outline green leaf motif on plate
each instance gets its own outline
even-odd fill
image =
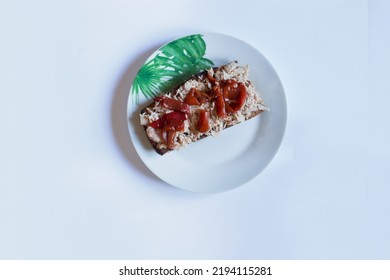
[[[212,61],[204,57],[206,50],[206,44],[201,34],[197,34],[184,37],[171,42],[165,45],[159,49],[156,56],[152,59],[148,61],[141,67],[134,80],[131,91],[133,103],[139,104],[139,94],[142,93],[147,99],[155,97],[163,92],[167,92],[191,77],[191,76],[211,67],[215,64]]]

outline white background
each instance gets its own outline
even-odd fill
[[[206,0],[188,1],[171,0],[159,1],[50,1],[1,1],[0,9],[0,259],[375,259],[390,258],[389,185],[390,150],[389,21],[389,4],[384,1],[345,0],[319,1],[210,1]],[[159,46],[175,38],[199,32],[220,32],[237,37],[259,49],[271,62],[280,76],[286,92],[288,107],[288,123],[284,140],[278,153],[270,165],[250,183],[231,191],[210,195],[195,194],[178,190],[159,180],[140,160],[133,147],[127,131],[126,108],[128,92],[135,74],[146,58]]]

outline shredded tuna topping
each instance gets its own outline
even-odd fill
[[[187,81],[178,88],[167,93],[156,100],[153,106],[146,108],[140,116],[140,124],[147,127],[146,131],[150,140],[156,143],[158,148],[163,149],[167,148],[174,149],[179,149],[184,147],[193,142],[198,141],[201,137],[218,135],[225,128],[236,125],[247,120],[252,117],[254,112],[269,110],[264,104],[252,83],[247,80],[249,70],[249,66],[239,66],[236,61],[216,69],[212,68],[197,76]],[[236,108],[238,101],[233,99],[237,97],[237,93],[233,98],[232,102],[227,107],[230,111],[221,118],[215,96],[208,98],[206,92],[210,92],[215,91],[215,87],[230,80],[234,82],[236,87],[241,84],[245,87],[245,98],[240,105],[239,109],[233,110],[229,107]],[[173,99],[183,103],[188,102],[189,98],[186,96],[190,93],[192,100],[190,107],[190,112],[185,111],[184,127],[179,131],[174,131],[163,128],[159,129],[150,125],[160,119],[165,115],[174,111],[173,107],[165,106],[164,99],[170,101]],[[201,120],[202,126],[198,125]],[[169,143],[166,141],[169,137]]]

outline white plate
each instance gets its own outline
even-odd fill
[[[259,174],[270,162],[276,153],[282,141],[286,125],[287,115],[286,99],[282,85],[276,72],[264,56],[256,49],[245,42],[227,35],[212,33],[205,33],[200,37],[204,40],[206,48],[204,57],[212,61],[217,66],[236,60],[241,65],[250,65],[249,79],[253,82],[270,111],[262,113],[259,117],[254,118],[241,124],[223,131],[218,137],[208,137],[190,145],[181,150],[171,152],[161,156],[154,151],[146,136],[143,128],[139,123],[139,111],[150,102],[140,91],[138,105],[134,100],[134,82],[128,98],[128,128],[134,146],[140,157],[149,169],[160,178],[169,184],[184,190],[206,193],[225,191],[245,184]],[[146,63],[161,53],[161,48],[148,58]]]

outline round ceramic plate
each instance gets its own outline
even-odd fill
[[[274,69],[264,56],[256,49],[243,41],[227,35],[211,33],[205,33],[183,37],[168,43],[157,50],[149,57],[139,71],[133,82],[129,95],[127,112],[129,132],[134,146],[140,157],[149,169],[160,178],[171,185],[185,190],[206,193],[225,191],[242,185],[254,178],[269,164],[279,148],[285,131],[287,115],[286,100],[282,85]],[[259,116],[223,131],[216,137],[208,137],[192,144],[181,150],[170,152],[162,156],[154,151],[139,121],[140,110],[152,101],[153,95],[171,88],[175,86],[188,76],[210,67],[226,64],[234,60],[238,61],[239,65],[250,65],[249,78],[254,84],[266,104],[270,109]]]

